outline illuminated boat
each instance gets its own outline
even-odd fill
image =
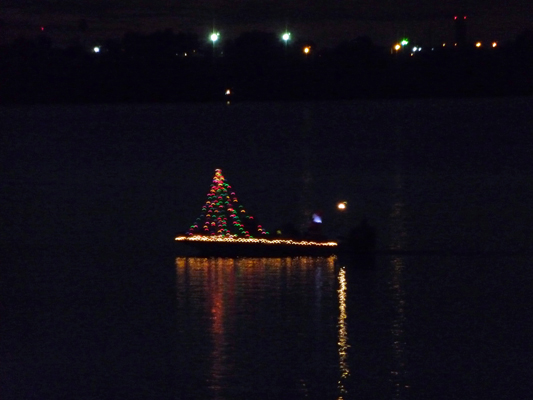
[[[175,238],[176,242],[186,245],[189,251],[185,248],[182,251],[188,255],[235,257],[241,256],[256,257],[312,256],[326,256],[335,255],[337,248],[337,243],[332,241],[320,241],[298,240],[270,238],[243,238],[196,236],[189,236],[183,235]]]
[[[303,240],[271,238],[269,234],[244,208],[239,202],[235,193],[230,185],[226,182],[221,170],[216,169],[206,201],[200,215],[184,235],[176,236],[175,241],[182,245],[180,251],[185,255],[191,254],[206,256],[251,256],[272,257],[305,255],[320,256],[328,256],[334,254],[337,247],[337,242],[322,240]]]

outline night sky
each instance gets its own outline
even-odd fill
[[[453,15],[460,14],[468,16],[468,41],[504,41],[514,39],[518,33],[526,29],[533,29],[533,2],[529,0],[367,0],[351,1],[343,0],[163,0],[2,0],[0,4],[0,43],[8,42],[21,35],[31,37],[39,33],[41,25],[55,43],[67,44],[80,36],[80,19],[86,19],[88,28],[84,35],[90,40],[121,37],[126,31],[152,32],[156,30],[170,28],[176,31],[194,32],[205,38],[214,27],[225,38],[233,38],[241,32],[254,29],[281,32],[287,27],[294,39],[313,39],[321,46],[333,46],[342,40],[368,34],[376,44],[390,45],[403,36],[409,37],[412,43],[426,44],[453,40]]]

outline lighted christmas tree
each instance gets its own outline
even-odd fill
[[[221,170],[216,168],[208,196],[207,200],[202,209],[201,214],[191,226],[188,232],[190,236],[196,235],[224,237],[231,238],[244,237],[248,238],[261,237],[268,235],[261,225],[257,224],[253,216],[249,215],[244,208],[239,202],[235,193],[230,185],[226,182]]]

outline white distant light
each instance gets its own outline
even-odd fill
[[[282,38],[286,43],[290,38],[290,33],[286,32],[288,33],[284,33],[282,37]]]
[[[413,47],[412,51],[415,52],[418,50],[418,47],[414,46],[416,47]]]
[[[101,49],[100,48],[99,46],[95,46],[93,49],[94,54],[95,53],[99,53]]]
[[[225,93],[225,95],[230,95],[231,94],[231,90],[229,89],[227,89]]]
[[[219,33],[212,33],[210,37],[211,41],[216,42],[219,38]]]

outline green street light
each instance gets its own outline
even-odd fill
[[[402,41],[400,42],[402,46],[404,46],[408,44],[409,43],[408,39],[402,39]]]

